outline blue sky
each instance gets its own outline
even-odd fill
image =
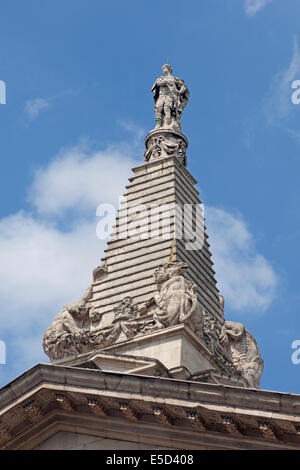
[[[132,0],[123,1],[81,0],[1,0],[0,77],[7,85],[7,103],[0,106],[1,139],[0,208],[0,338],[7,343],[6,364],[0,365],[0,385],[4,385],[36,363],[48,360],[41,348],[42,334],[63,305],[79,297],[90,282],[92,270],[99,262],[106,244],[96,238],[96,206],[102,202],[113,202],[122,193],[132,166],[143,163],[143,139],[154,126],[153,100],[150,88],[168,58],[175,74],[185,80],[192,94],[183,116],[183,131],[189,140],[188,168],[198,181],[200,196],[205,205],[208,228],[219,288],[225,297],[225,315],[227,319],[243,322],[256,338],[265,362],[261,385],[263,389],[300,393],[300,366],[292,363],[292,342],[300,338],[299,242],[300,236],[300,106],[291,103],[291,83],[300,78],[300,4],[298,0],[207,0],[182,2],[167,0],[157,3]]]

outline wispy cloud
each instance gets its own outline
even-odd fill
[[[243,138],[245,145],[249,148],[252,146],[256,132],[263,126],[278,128],[292,138],[300,142],[300,127],[298,126],[299,118],[300,104],[295,104],[291,101],[294,93],[300,94],[298,90],[291,87],[294,81],[300,80],[300,54],[297,37],[295,37],[290,59],[286,66],[274,76],[265,95],[261,101],[244,120],[244,129]]]
[[[270,263],[260,254],[256,251],[254,238],[242,217],[231,213],[222,209],[211,207],[207,207],[206,212],[207,227],[209,232],[212,256],[215,265],[216,277],[218,282],[218,286],[229,308],[238,312],[245,313],[254,312],[259,314],[265,311],[271,304],[275,297],[275,293],[278,280],[276,273]]]
[[[287,68],[277,74],[274,79],[270,87],[270,89],[263,103],[263,111],[269,125],[280,125],[283,121],[283,120],[289,116],[291,112],[296,111],[297,106],[291,103],[291,96],[293,91],[291,87],[292,82],[296,79],[300,79],[300,55],[297,38],[295,36],[293,48],[293,51],[290,62]]]
[[[135,123],[129,120],[120,119],[118,122],[120,126],[124,128],[127,131],[133,134],[134,136],[134,145],[137,146],[141,145],[142,141],[145,137],[146,135],[146,131]]]
[[[245,0],[244,4],[245,10],[248,16],[252,17],[254,16],[263,8],[268,4],[272,2],[272,0]]]
[[[51,103],[51,99],[39,98],[34,98],[36,99],[28,100],[25,104],[25,112],[28,117],[30,121],[32,121],[38,118],[41,113],[50,107]]]
[[[30,122],[36,119],[43,113],[54,105],[57,100],[67,95],[76,96],[79,94],[80,90],[67,89],[60,92],[55,95],[47,97],[39,97],[27,100],[24,107],[24,111],[27,117]]]

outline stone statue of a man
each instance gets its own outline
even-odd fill
[[[161,128],[169,128],[174,130],[181,131],[181,118],[182,112],[188,101],[189,97],[189,91],[183,80],[173,76],[172,73],[172,67],[168,64],[164,64],[162,70],[164,75],[157,78],[152,88],[155,104],[155,117],[156,125],[155,129]]]

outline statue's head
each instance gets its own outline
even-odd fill
[[[187,263],[181,262],[172,262],[159,266],[154,272],[155,283],[159,284],[169,279],[173,276],[176,276],[181,275],[185,273],[189,267]]]
[[[172,74],[172,69],[171,65],[167,64],[165,64],[162,66],[162,70],[164,74],[164,75],[171,74]]]
[[[68,312],[74,317],[80,319],[78,318],[82,318],[88,313],[90,305],[84,305],[86,304],[76,302],[72,302],[66,306]]]

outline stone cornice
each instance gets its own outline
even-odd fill
[[[90,434],[100,427],[94,421],[101,420],[101,425],[114,437],[115,429],[125,426],[132,442],[145,435],[145,443],[151,434],[150,441],[154,443],[159,429],[162,441],[167,447],[167,436],[174,436],[173,448],[202,448],[207,445],[211,448],[294,448],[300,444],[300,396],[283,393],[170,379],[166,378],[124,374],[77,367],[69,367],[46,364],[39,364],[0,390],[0,448],[33,448],[39,441],[50,425],[53,433],[61,429],[72,429],[72,423]],[[85,423],[90,423],[94,431],[88,430]],[[140,427],[135,435],[132,425]]]
[[[162,377],[153,377],[111,372],[104,372],[100,370],[75,367],[68,367],[49,364],[38,364],[1,389],[0,390],[0,415],[18,402],[45,385],[50,384],[59,388],[63,386],[88,388],[89,389],[107,391],[111,393],[130,393],[132,397],[138,397],[142,394],[148,395],[149,389],[154,399],[176,399],[183,403],[200,402],[205,406],[229,407],[233,410],[242,411],[254,410],[258,413],[270,412],[274,414],[283,414],[294,420],[300,421],[300,395],[222,385],[179,380]]]

